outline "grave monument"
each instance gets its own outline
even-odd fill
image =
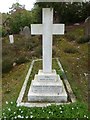
[[[26,39],[29,39],[30,37],[30,28],[27,26],[24,27],[22,32]]]
[[[90,15],[85,21],[85,35],[86,37],[90,36]]]
[[[14,43],[14,39],[13,35],[9,35],[9,39],[11,45],[12,44]]]
[[[38,74],[35,75],[34,80],[32,80],[28,94],[28,101],[36,102],[38,101],[45,102],[43,101],[54,102],[67,102],[67,93],[65,89],[64,85],[60,77],[56,72],[56,70],[52,69],[52,35],[63,35],[64,33],[64,24],[53,24],[53,9],[51,8],[44,8],[42,9],[43,23],[41,24],[32,24],[31,27],[31,34],[34,35],[42,35],[43,43],[42,47],[43,59],[43,65],[42,70],[40,70],[39,69]]]

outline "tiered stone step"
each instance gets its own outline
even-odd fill
[[[57,75],[55,70],[53,70],[52,74],[45,74],[41,72],[43,71],[39,71],[38,75],[35,75],[34,81],[33,79],[32,81],[31,86],[28,93],[28,101],[47,101],[56,102],[60,102],[64,101],[62,102],[67,102],[67,94],[64,87],[62,80],[60,79],[59,75]]]

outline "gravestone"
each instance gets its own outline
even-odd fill
[[[42,35],[43,41],[43,52],[42,50],[43,56],[43,65],[42,70],[39,70],[37,75],[36,73],[34,80],[32,80],[30,88],[28,94],[28,101],[34,101],[32,102],[38,101],[42,101],[59,102],[67,102],[67,95],[66,91],[64,87],[64,85],[60,77],[56,72],[56,70],[52,69],[52,35],[63,35],[64,33],[64,24],[53,24],[53,9],[49,8],[43,8],[42,13],[43,18],[43,23],[41,24],[32,24],[31,27],[31,34],[34,35]]]
[[[26,39],[30,38],[31,34],[30,33],[30,28],[27,26],[26,25],[23,29],[23,35],[24,35]]]
[[[90,15],[85,21],[85,34],[86,38],[88,36],[90,36]]]
[[[12,44],[14,43],[14,39],[13,35],[9,35],[9,39],[11,45]]]

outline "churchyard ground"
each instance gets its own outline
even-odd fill
[[[28,70],[32,60],[34,59],[41,58],[41,43],[40,36],[32,36],[29,40],[23,39],[25,38],[19,35],[14,35],[15,43],[11,45],[9,42],[8,37],[3,38],[3,51],[2,49],[3,57],[3,67],[2,88],[2,95],[3,99],[2,100],[2,104],[3,108],[2,109],[3,117],[12,118],[28,118],[83,118],[88,119],[89,115],[88,110],[88,63],[88,43],[87,41],[83,43],[81,42],[80,41],[84,34],[84,30],[83,25],[79,25],[81,26],[70,26],[64,36],[54,36],[53,47],[53,58],[58,57],[61,62],[64,69],[69,82],[74,93],[76,97],[76,103],[73,103],[69,105],[62,105],[60,106],[52,105],[45,108],[34,108],[16,107],[16,101],[26,76]],[[36,72],[39,68],[37,67],[42,63],[37,63],[37,64],[34,71]],[[56,67],[56,64],[52,66]],[[15,67],[14,63],[16,63]]]

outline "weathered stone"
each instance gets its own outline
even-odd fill
[[[9,35],[10,44],[13,44],[14,43],[14,39],[13,35]]]
[[[90,36],[90,15],[85,21],[85,36]]]
[[[27,26],[26,25],[23,29],[23,35],[24,35],[26,39],[30,38],[31,34],[30,33],[30,28]]]
[[[35,25],[36,24],[31,25],[31,34],[41,35],[42,33],[43,37],[43,68],[41,71],[40,69],[37,75],[35,75],[34,81],[33,79],[28,93],[28,101],[44,101],[61,102],[67,102],[67,94],[65,90],[64,85],[58,74],[57,74],[55,70],[52,70],[52,37],[53,33],[55,35],[60,35],[58,34],[63,35],[64,33],[64,24],[53,24],[53,9],[47,8],[43,8],[43,24],[39,24]]]

